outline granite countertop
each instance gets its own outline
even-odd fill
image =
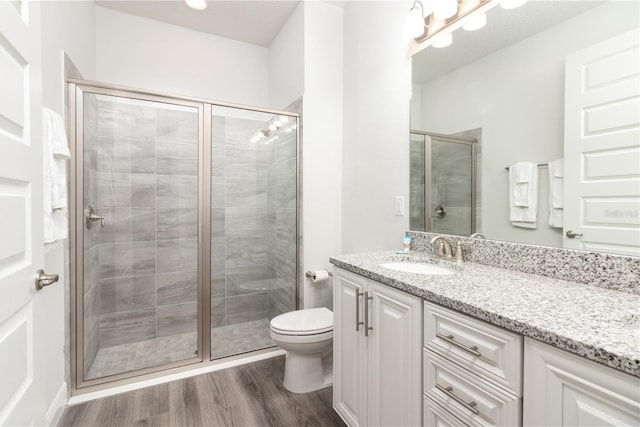
[[[330,262],[336,266],[399,289],[520,334],[527,336],[635,376],[640,378],[640,296],[624,292],[473,263],[457,264],[435,258],[425,253],[398,254],[394,252],[377,252],[330,257]],[[380,267],[384,262],[427,262],[459,270],[457,275],[427,275],[407,273]]]

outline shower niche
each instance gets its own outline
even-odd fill
[[[298,134],[299,115],[292,113],[170,96],[81,81],[70,81],[68,89],[71,110],[70,137],[73,146],[71,227],[72,287],[72,374],[79,389],[189,365],[210,364],[221,359],[276,346],[269,336],[269,319],[297,308],[299,267]]]

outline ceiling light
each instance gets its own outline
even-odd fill
[[[193,9],[198,10],[203,10],[207,8],[207,4],[206,0],[185,0],[186,5]]]
[[[457,0],[434,0],[433,6],[434,10],[433,14],[436,18],[441,19],[446,19],[456,15],[458,9]]]
[[[473,31],[484,27],[485,26],[487,21],[486,14],[482,14],[470,18],[463,26],[463,29],[467,31]]]
[[[442,48],[451,45],[452,41],[452,33],[449,33],[445,34],[439,34],[432,45],[432,46],[438,48]]]
[[[411,38],[415,38],[421,36],[424,32],[425,27],[424,23],[423,6],[420,1],[415,1],[412,6],[406,18],[405,22],[405,26],[404,30],[406,37]]]
[[[500,4],[502,8],[507,9],[514,9],[521,6],[527,2],[527,0],[505,0],[500,3]]]

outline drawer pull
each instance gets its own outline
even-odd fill
[[[474,407],[478,404],[474,401],[466,402],[461,398],[456,395],[452,392],[453,388],[450,386],[445,388],[439,384],[436,384],[436,388],[441,391],[449,397],[459,403],[475,415],[479,415],[481,413]]]
[[[464,351],[477,357],[481,357],[481,352],[477,351],[478,347],[476,346],[469,347],[465,345],[454,340],[454,335],[448,335],[446,336],[440,333],[436,333],[436,336],[441,339],[452,345],[457,347]]]

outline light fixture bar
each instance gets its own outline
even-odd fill
[[[484,0],[474,7],[463,12],[459,12],[459,14],[447,20],[446,23],[433,31],[430,28],[423,36],[414,39],[416,43],[412,46],[411,56],[425,48],[432,45],[437,38],[445,36],[452,33],[463,26],[469,19],[485,13],[502,2],[504,0]]]

